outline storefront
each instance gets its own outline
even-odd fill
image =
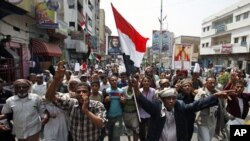
[[[29,60],[29,52],[27,48],[25,48],[25,44],[20,43],[11,41],[8,41],[6,42],[2,40],[1,42],[0,57],[0,77],[6,81],[8,83],[10,83],[16,80],[17,79],[27,77],[28,70],[23,69],[26,68],[27,68],[29,62],[26,60]]]
[[[34,67],[31,71],[35,73],[42,73],[44,69],[45,70],[48,69],[51,65],[55,64],[60,60],[60,56],[62,56],[62,51],[58,44],[54,44],[48,43],[48,42],[36,39],[32,39],[31,42],[32,47],[31,49],[32,55],[32,59],[35,63]]]

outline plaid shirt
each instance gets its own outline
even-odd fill
[[[98,141],[100,137],[101,128],[98,127],[94,125],[92,121],[85,115],[84,115],[82,111],[82,107],[79,105],[77,100],[73,98],[70,98],[66,96],[61,96],[63,95],[59,96],[58,97],[57,101],[54,102],[56,106],[57,106],[62,109],[67,111],[69,116],[70,131],[72,135],[74,141]],[[102,118],[103,122],[107,121],[106,120],[106,110],[101,102],[92,100],[90,100],[89,105],[89,110],[94,114],[101,118]]]

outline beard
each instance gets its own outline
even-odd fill
[[[20,98],[24,98],[28,96],[28,92],[24,93],[17,93],[18,97]]]

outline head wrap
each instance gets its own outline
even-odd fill
[[[182,87],[187,84],[188,84],[192,87],[193,86],[192,81],[191,79],[183,79],[183,81],[182,79],[180,83],[181,87]]]
[[[14,87],[15,87],[19,85],[23,84],[29,87],[30,88],[32,83],[28,80],[26,79],[18,79],[13,83]]]
[[[170,84],[169,80],[164,78],[165,79],[160,79],[159,83],[160,85],[166,83]]]
[[[75,87],[78,83],[81,83],[81,80],[78,78],[72,78],[68,81],[68,85],[67,89],[70,91],[73,91],[70,89],[70,85],[73,85],[71,83],[72,83],[76,82]],[[73,87],[74,87],[74,86],[73,86]]]
[[[164,98],[172,96],[177,96],[176,91],[174,88],[164,88],[164,89],[158,92],[159,97]]]

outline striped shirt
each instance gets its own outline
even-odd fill
[[[71,133],[74,141],[98,141],[100,137],[101,129],[93,124],[93,123],[87,116],[83,114],[82,109],[83,108],[79,105],[77,100],[76,99],[63,96],[58,96],[57,100],[54,102],[58,107],[67,111],[69,116],[70,130]],[[94,114],[103,119],[103,122],[107,121],[106,120],[106,110],[101,102],[92,100],[90,100],[89,105],[89,110]]]

